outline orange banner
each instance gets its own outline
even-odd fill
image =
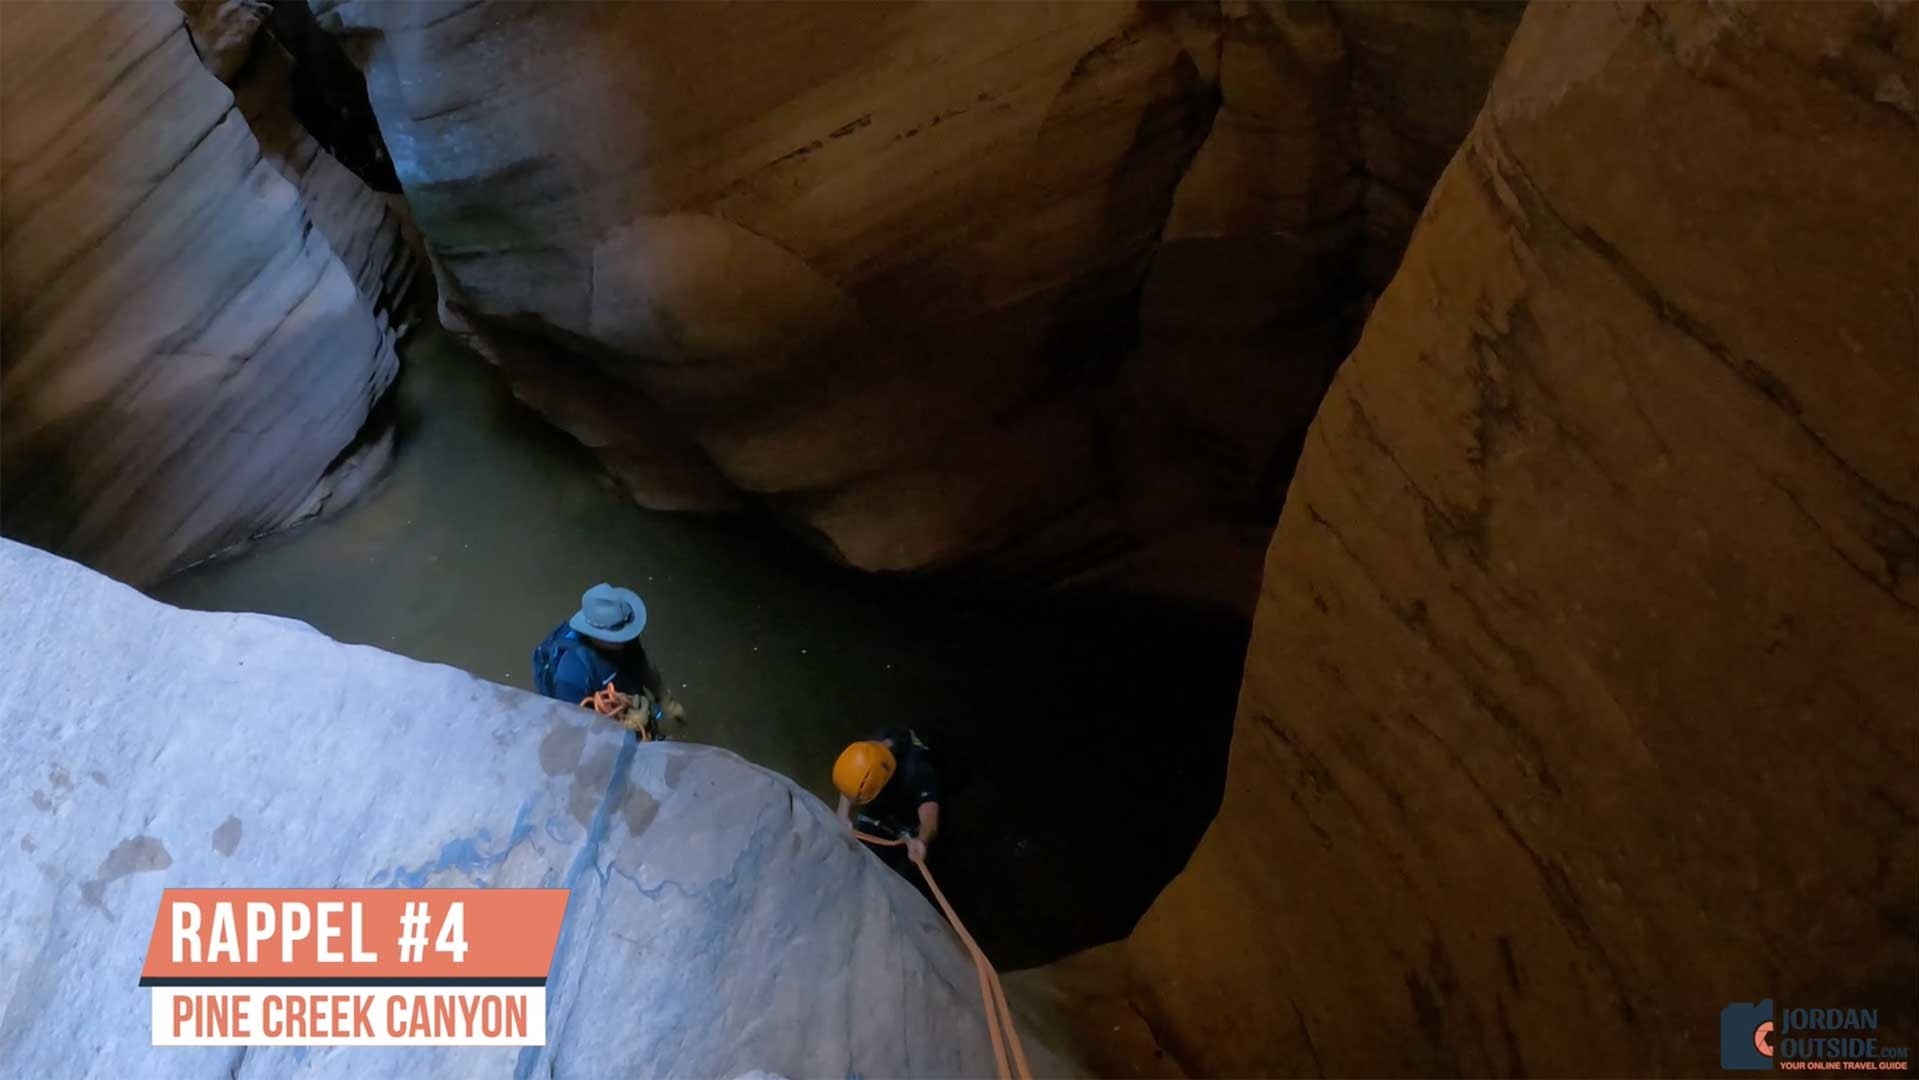
[[[143,986],[207,980],[336,981],[545,980],[566,909],[567,889],[166,889],[159,906],[142,975]]]

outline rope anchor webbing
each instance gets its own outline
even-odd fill
[[[930,869],[923,860],[914,859],[932,894],[952,927],[972,956],[979,980],[989,1034],[994,1052],[999,1080],[1011,1080],[1013,1073],[1009,1071],[1008,1046],[1019,1080],[1031,1080],[1030,1068],[997,972],[965,927],[939,887]],[[855,830],[853,835],[868,843],[885,846],[904,846],[904,839],[886,839]]]

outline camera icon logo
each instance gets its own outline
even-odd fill
[[[1768,1070],[1774,1068],[1772,1038],[1774,1028],[1772,999],[1765,999],[1755,1003],[1730,1003],[1722,1009],[1720,1016],[1721,1050],[1721,1068],[1727,1070]]]

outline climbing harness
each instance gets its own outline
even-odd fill
[[[1031,1080],[1030,1069],[997,972],[965,927],[937,884],[931,870],[922,859],[913,858],[914,862],[948,921],[970,953],[977,973],[991,1041],[995,1056],[999,1080],[1011,1080],[1008,1062],[1008,1045],[1011,1050],[1012,1062],[1020,1080]],[[882,838],[854,829],[854,835],[866,843],[883,846],[905,846],[906,840]]]
[[[611,681],[604,686],[581,700],[580,704],[634,732],[643,743],[655,740],[652,730],[652,703],[648,694],[628,695],[617,690]]]

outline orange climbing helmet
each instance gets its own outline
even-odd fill
[[[892,751],[883,743],[876,741],[861,741],[850,744],[838,758],[833,771],[834,784],[839,791],[856,804],[866,804],[878,795],[896,771],[896,762]]]

